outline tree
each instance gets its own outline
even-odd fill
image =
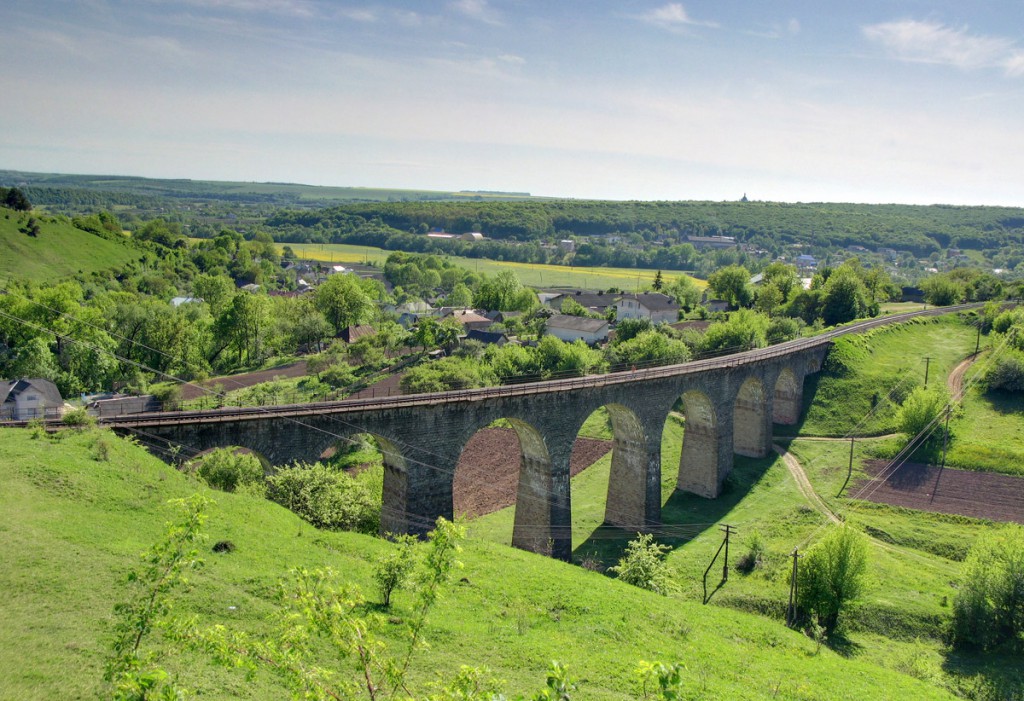
[[[623,555],[616,566],[610,567],[608,571],[616,574],[618,579],[638,587],[650,590],[666,596],[673,588],[668,566],[664,559],[665,555],[671,548],[667,545],[655,543],[653,534],[638,534],[637,538],[629,542]]]
[[[867,545],[863,536],[849,526],[832,527],[822,541],[808,550],[799,571],[799,589],[802,609],[816,618],[829,634],[837,629],[841,617],[861,595],[864,589],[867,566]]]
[[[365,323],[371,318],[374,307],[372,300],[363,289],[356,276],[344,274],[333,274],[316,289],[314,303],[332,325],[336,334],[348,327]]]
[[[840,323],[844,323],[864,316],[868,310],[868,306],[865,287],[853,268],[844,264],[832,272],[825,284],[822,300],[821,316],[826,326],[832,326]]]
[[[660,292],[664,285],[664,281],[662,271],[658,270],[652,284],[652,288],[656,291]]]
[[[735,308],[749,306],[752,296],[749,286],[750,273],[745,267],[737,265],[728,265],[713,273],[708,279],[708,285],[718,298],[726,301],[730,306]]]
[[[656,330],[647,330],[627,341],[609,346],[607,350],[609,363],[625,366],[632,366],[651,363],[666,364],[683,363],[690,359],[691,355],[689,347],[682,341],[670,338]]]
[[[224,311],[216,323],[216,331],[227,344],[235,348],[239,364],[252,363],[261,359],[264,337],[270,320],[268,299],[264,295],[243,293],[236,295],[229,306]]]
[[[5,192],[2,202],[3,206],[19,211],[31,211],[32,205],[28,198],[21,189],[14,187]]]
[[[1007,643],[1018,642],[1024,630],[1024,527],[1017,525],[1006,525],[996,532],[983,535],[972,547],[962,567],[957,593],[953,602],[952,636],[955,647],[985,650]]]
[[[689,311],[699,303],[701,296],[701,292],[691,277],[684,275],[680,275],[671,281],[666,287],[664,292],[676,300],[682,309]]]
[[[947,275],[935,275],[921,282],[921,288],[924,292],[926,301],[936,306],[947,306],[956,304],[962,301],[965,295],[965,291],[962,284]]]
[[[767,346],[767,331],[769,323],[769,318],[755,311],[743,309],[730,314],[728,321],[711,323],[705,333],[701,348],[702,352],[719,353],[732,353]]]

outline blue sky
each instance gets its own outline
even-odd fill
[[[0,4],[0,168],[69,173],[93,173],[354,186],[527,191],[541,195],[620,199],[739,199],[831,201],[1024,205],[1024,0],[807,2],[697,2],[478,0],[349,3],[320,0],[41,0],[23,3]]]

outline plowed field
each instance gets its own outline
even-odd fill
[[[1024,478],[998,474],[951,469],[912,463],[905,464],[894,473],[883,479],[881,474],[888,464],[885,460],[871,460],[865,466],[874,477],[854,485],[848,494],[855,496],[864,491],[860,497],[867,500],[920,510],[961,515],[998,521],[1009,521],[1024,523]]]
[[[454,512],[458,515],[463,514],[470,517],[487,514],[515,503],[520,459],[519,440],[514,430],[507,428],[490,428],[479,431],[465,446],[456,471],[453,489]],[[574,446],[570,467],[573,476],[584,470],[606,454],[612,447],[611,441],[583,438],[578,438]]]

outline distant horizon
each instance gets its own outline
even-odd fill
[[[817,200],[791,200],[761,199],[744,192],[737,198],[701,199],[682,198],[674,199],[615,198],[564,196],[553,195],[517,190],[484,190],[477,188],[443,189],[409,186],[346,185],[274,180],[250,180],[176,176],[165,177],[123,173],[75,172],[52,170],[44,171],[10,167],[0,167],[0,172],[24,173],[34,175],[50,175],[74,177],[124,178],[159,181],[179,181],[288,186],[364,190],[435,193],[440,194],[488,194],[535,199],[610,202],[677,202],[740,203],[745,196],[750,203],[767,203],[791,205],[833,204],[856,205],[939,207],[983,207],[1024,209],[1024,205],[981,203],[872,201]],[[38,184],[40,188],[46,184]]]

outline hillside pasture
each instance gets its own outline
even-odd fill
[[[0,283],[17,279],[45,283],[78,273],[87,274],[124,265],[139,256],[138,252],[113,240],[106,239],[76,228],[69,221],[58,219],[54,220],[34,212],[18,212],[0,207]],[[30,218],[35,218],[39,227],[38,236],[32,236],[24,232],[28,227]]]

